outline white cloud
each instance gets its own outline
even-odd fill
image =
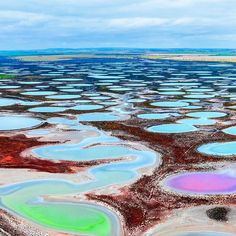
[[[228,35],[236,35],[236,13],[235,15],[236,4],[236,0],[127,0],[44,0],[9,0],[7,1],[0,1],[0,24],[1,36],[0,47],[2,48],[6,45],[14,44],[11,38],[17,38],[27,44],[30,37],[29,45],[40,44],[44,44],[47,40],[53,44],[57,43],[63,45],[65,41],[72,44],[77,40],[83,39],[93,45],[99,44],[99,39],[102,43],[116,46],[118,41],[131,46],[139,39],[144,46],[150,42],[168,42],[168,44],[183,45],[183,43],[191,38],[190,44],[196,39],[196,45],[211,39],[212,35],[219,35],[219,38],[214,38],[217,43],[221,38],[228,39],[230,43],[236,45],[235,38]]]
[[[108,21],[108,25],[111,27],[120,28],[139,28],[146,27],[159,26],[164,24],[168,22],[168,20],[163,18],[149,18],[139,17],[136,17],[132,18],[120,18],[112,19]]]

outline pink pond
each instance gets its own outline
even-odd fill
[[[180,192],[184,193],[195,194],[199,195],[206,194],[212,195],[217,194],[231,194],[236,193],[236,175],[232,175],[232,173],[226,172],[189,172],[191,173],[187,173],[175,175],[171,176],[164,180],[164,185],[167,187],[172,191]]]

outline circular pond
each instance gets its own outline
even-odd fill
[[[223,130],[222,131],[227,134],[234,135],[236,135],[236,126],[232,126],[232,127],[227,128]]]
[[[201,145],[197,150],[201,153],[204,154],[218,156],[231,156],[236,155],[236,141],[231,141],[233,142],[218,142]]]
[[[83,148],[79,145],[75,144],[61,144],[57,145],[50,145],[37,148],[33,149],[32,152],[34,155],[44,159],[59,160],[83,161],[87,161],[105,159],[113,159],[120,158],[124,156],[128,156],[133,154],[134,150],[130,148],[124,146],[112,145],[103,145],[95,146],[87,148]]]
[[[35,118],[34,118],[27,116],[21,116],[9,114],[10,115],[6,115],[0,116],[0,131],[8,131],[24,129],[29,129],[38,126],[43,123],[42,120]]]
[[[123,119],[124,117],[119,116],[115,114],[111,113],[96,112],[97,113],[90,113],[82,114],[78,116],[79,121],[89,121],[87,122],[92,121],[90,122],[95,121],[117,121]]]
[[[171,117],[171,114],[169,113],[149,113],[145,114],[140,114],[137,116],[138,118],[150,120],[155,119],[165,119]]]
[[[164,102],[165,101],[161,102],[157,102],[151,103],[152,106],[163,107],[174,107],[172,108],[179,107],[186,107],[190,104],[189,103],[181,101],[168,101]]]
[[[217,122],[214,120],[208,119],[204,119],[198,118],[200,119],[195,118],[197,119],[189,118],[185,118],[187,119],[181,119],[176,122],[187,124],[190,125],[196,125],[200,126],[209,125],[213,125]]]
[[[179,133],[183,133],[196,131],[199,130],[195,127],[191,125],[185,124],[161,124],[163,125],[152,126],[146,129],[148,130],[148,131],[156,133],[174,133],[178,134]]]
[[[53,113],[62,112],[66,110],[66,108],[60,107],[50,107],[46,106],[44,107],[37,107],[29,109],[30,112],[46,113]]]
[[[3,106],[11,106],[16,104],[20,102],[19,100],[7,98],[0,98],[0,107]]]
[[[201,195],[208,194],[206,195],[232,194],[236,193],[236,176],[231,174],[230,171],[219,172],[213,171],[211,172],[192,172],[182,173],[170,176],[166,178],[163,182],[163,186],[170,190],[175,192],[193,195]]]
[[[227,114],[223,112],[207,111],[204,111],[200,112],[195,112],[187,113],[187,116],[196,118],[209,119],[214,118],[218,118],[226,116]]]
[[[104,108],[103,107],[102,105],[92,104],[86,104],[82,105],[77,105],[71,108],[71,109],[79,111],[95,110],[96,110]]]

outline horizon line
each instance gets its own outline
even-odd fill
[[[122,49],[127,50],[125,49],[142,50],[171,50],[169,49],[175,50],[173,49],[180,50],[236,50],[236,48],[230,48],[212,47],[213,48],[205,47],[159,47],[161,48],[155,47],[80,47],[76,48],[76,47],[71,48],[63,47],[58,47],[52,48],[48,47],[50,48],[42,48],[24,49],[0,49],[0,51],[6,51],[4,52],[11,51],[28,51],[47,50],[90,50],[95,49],[99,50],[116,49]]]

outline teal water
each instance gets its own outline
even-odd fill
[[[90,113],[82,114],[78,116],[79,121],[116,121],[121,120],[124,118],[120,116],[112,113],[100,112],[101,113],[97,112],[93,112],[95,113]]]
[[[180,101],[168,101],[164,102],[157,102],[151,103],[152,106],[163,107],[174,107],[172,108],[181,107],[186,107],[190,104],[189,103]]]
[[[21,93],[22,95],[35,96],[46,96],[53,95],[57,94],[57,92],[49,91],[34,91],[30,92],[25,92]]]
[[[51,96],[46,96],[47,99],[52,99],[65,100],[69,100],[76,99],[82,97],[79,95],[53,95]]]
[[[6,106],[10,106],[14,105],[18,103],[20,103],[20,101],[15,99],[5,98],[0,98],[0,107]]]
[[[199,152],[208,155],[219,156],[226,157],[235,156],[236,154],[236,141],[232,142],[219,142],[206,144],[202,145],[196,149],[199,151]]]
[[[48,107],[44,106],[46,107],[37,107],[29,109],[30,112],[46,113],[53,113],[62,112],[66,110],[66,108],[60,107]]]
[[[190,125],[194,125],[192,126],[197,125],[199,126],[204,125],[202,126],[207,125],[213,125],[217,122],[215,120],[209,119],[205,119],[201,118],[197,119],[197,118],[195,119],[191,118],[187,118],[185,119],[181,119],[176,122],[181,123],[182,123]]]
[[[128,148],[124,146],[110,145],[101,145],[93,146],[88,148],[84,148],[77,144],[62,144],[58,145],[50,145],[33,149],[32,154],[40,158],[54,160],[59,160],[82,161],[86,161],[106,159],[124,158],[126,156],[132,156],[132,154],[137,153],[132,149]]]
[[[223,112],[207,111],[203,111],[201,112],[197,112],[187,113],[187,116],[192,117],[204,119],[219,118],[226,116],[227,114]]]
[[[103,107],[102,105],[90,104],[85,104],[83,105],[77,105],[71,108],[71,109],[79,111],[86,111],[95,110],[102,109]]]
[[[17,115],[10,114],[6,115],[0,115],[0,131],[8,131],[24,129],[31,129],[38,126],[42,124],[44,122],[40,119],[38,119],[27,116],[23,116]]]
[[[236,135],[236,126],[232,126],[232,127],[227,128],[223,130],[222,131],[227,134],[234,135]]]
[[[187,124],[161,124],[163,125],[152,126],[146,129],[148,130],[148,131],[156,133],[178,134],[181,133],[193,132],[198,130],[197,128],[191,125]]]
[[[143,119],[151,120],[152,119],[165,119],[171,117],[172,114],[170,113],[149,113],[145,114],[140,114],[136,117]]]

